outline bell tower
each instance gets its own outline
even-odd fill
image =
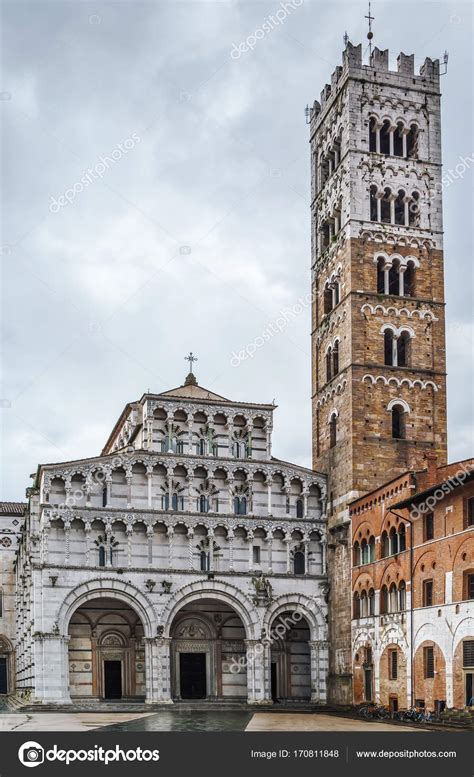
[[[371,48],[369,64],[362,63],[362,46],[348,42],[339,65],[310,111],[312,206],[312,350],[313,468],[328,474],[329,567],[330,579],[330,702],[351,702],[350,578],[349,502],[410,468],[424,469],[427,456],[436,454],[439,466],[447,461],[446,402],[439,61],[427,58],[416,74],[413,55],[398,54],[396,70],[389,70],[389,52]]]

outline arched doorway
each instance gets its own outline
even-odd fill
[[[172,693],[173,698],[190,700],[209,699],[247,699],[247,677],[245,635],[244,624],[235,610],[223,602],[211,599],[203,599],[184,605],[176,614],[171,625],[171,659]]]
[[[289,700],[309,701],[311,697],[311,668],[310,629],[307,620],[297,611],[288,611],[282,613],[273,620],[270,631],[271,645],[271,694],[274,702]]]
[[[104,699],[145,698],[145,653],[143,624],[134,609],[121,600],[104,597],[88,600],[73,612],[69,624],[69,680],[70,692],[72,700],[82,697]]]
[[[13,680],[14,676],[13,665],[13,659],[14,655],[12,646],[9,640],[0,634],[0,695],[5,695],[11,693],[13,690]]]

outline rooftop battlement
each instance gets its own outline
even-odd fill
[[[371,52],[369,65],[364,65],[362,61],[362,44],[355,46],[349,40],[342,55],[342,66],[337,66],[331,77],[331,83],[325,85],[320,95],[320,101],[315,100],[311,109],[311,122],[317,119],[331,99],[348,76],[355,77],[372,81],[377,77],[394,86],[401,86],[439,91],[440,64],[438,59],[433,60],[427,56],[416,74],[414,54],[407,55],[400,51],[397,57],[397,69],[392,71],[389,67],[389,49],[382,50],[376,47]]]

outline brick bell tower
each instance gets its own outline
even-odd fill
[[[362,63],[362,46],[346,43],[342,66],[338,66],[310,112],[312,203],[312,348],[313,468],[328,473],[328,495],[330,602],[330,654],[329,700],[338,704],[352,701],[350,621],[351,617],[350,543],[348,503],[408,469],[426,467],[426,454],[436,454],[439,465],[445,463],[447,446],[446,413],[445,340],[442,221],[439,62],[427,58],[417,74],[414,70],[414,55],[398,54],[397,70],[389,70],[389,51],[372,50],[368,66]]]

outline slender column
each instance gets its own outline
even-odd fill
[[[88,567],[90,566],[90,540],[91,526],[90,522],[86,522],[84,527],[85,533],[85,566]]]
[[[111,567],[110,550],[110,541],[112,530],[110,524],[105,525],[105,535],[106,539],[105,546],[105,567]]]
[[[212,529],[208,530],[207,538],[209,553],[209,571],[214,571],[214,533]]]
[[[171,570],[173,567],[173,541],[174,531],[173,527],[168,527],[167,531],[168,541],[168,565]]]
[[[271,437],[272,433],[272,429],[269,423],[267,423],[266,428],[266,439],[267,459],[269,460],[271,459],[272,445],[272,439]]]
[[[403,131],[402,136],[402,153],[403,157],[407,157],[407,135],[406,131]]]
[[[44,522],[42,536],[42,563],[47,565],[48,561],[48,547],[50,522]]]
[[[174,468],[170,467],[167,469],[168,487],[168,494],[169,510],[172,510],[172,506],[173,502],[172,498],[173,494],[173,469]]]
[[[152,509],[153,504],[152,499],[152,489],[153,469],[153,465],[148,465],[146,470],[147,480],[147,504],[149,509]]]
[[[64,524],[65,538],[65,566],[69,565],[70,559],[70,522],[66,520]]]
[[[377,125],[375,135],[376,133],[376,152],[379,153],[380,153],[380,125]]]
[[[384,292],[387,296],[389,293],[389,288],[390,290],[389,281],[389,274],[391,265],[389,264],[385,264],[383,269],[384,271]]]
[[[247,535],[248,549],[248,567],[250,573],[253,569],[253,542],[254,536],[252,531],[249,531]]]
[[[406,268],[407,267],[401,266],[399,268],[399,294],[400,296],[404,296],[404,275]]]
[[[234,549],[234,534],[232,530],[228,530],[228,541],[229,563],[229,571],[233,571],[234,565],[233,553]]]
[[[187,533],[188,541],[188,566],[190,570],[194,570],[194,549],[193,545],[194,537],[194,530],[191,528],[189,528]]]
[[[112,493],[112,474],[109,470],[106,475],[105,481],[106,485],[106,501],[107,505],[111,505]]]
[[[126,473],[127,491],[127,508],[130,509],[132,505],[132,472],[128,469]]]
[[[228,455],[231,459],[233,456],[233,435],[234,429],[233,424],[229,422],[228,425]]]
[[[394,335],[392,339],[392,364],[393,366],[397,366],[398,354],[397,344],[398,340],[398,336]]]
[[[395,223],[395,199],[392,194],[390,198],[390,222],[393,226]]]
[[[233,509],[233,483],[234,483],[233,479],[229,478],[228,479],[228,498],[229,496],[228,509],[230,514],[233,514],[234,510]]]
[[[269,516],[273,515],[272,514],[272,487],[273,481],[271,477],[267,477],[267,511]]]
[[[290,554],[291,546],[291,537],[287,535],[286,535],[284,539],[284,541],[286,545],[286,565],[287,569],[286,570],[287,574],[289,574],[291,570],[291,558]]]
[[[394,132],[396,128],[395,127],[391,127],[389,133],[389,153],[392,157],[394,154]]]
[[[380,222],[381,222],[381,196],[377,196],[377,221]]]
[[[404,224],[405,226],[409,226],[409,198],[406,197],[404,200]]]
[[[193,452],[193,420],[191,416],[191,419],[188,419],[188,453],[190,456]]]
[[[324,576],[327,572],[327,548],[326,541],[325,539],[321,539],[321,547],[322,569],[322,573]]]
[[[186,479],[187,481],[188,488],[187,497],[187,508],[189,512],[193,511],[192,497],[192,493],[191,492],[192,488],[193,476],[188,474]]]
[[[309,574],[309,539],[305,539],[303,540],[304,550],[305,572],[305,574]]]
[[[147,526],[147,532],[148,554],[148,564],[150,568],[153,566],[153,546],[154,530],[153,526]]]
[[[126,528],[127,544],[127,565],[130,569],[132,565],[132,545],[133,529],[133,525],[129,524]]]
[[[308,491],[303,491],[303,515],[305,519],[308,515],[308,495],[309,497]]]
[[[170,411],[167,415],[168,441],[168,453],[172,453],[172,429],[173,425],[174,413]]]
[[[272,574],[273,570],[273,535],[270,531],[265,540],[267,544],[267,549],[268,565],[267,569],[269,574]]]

